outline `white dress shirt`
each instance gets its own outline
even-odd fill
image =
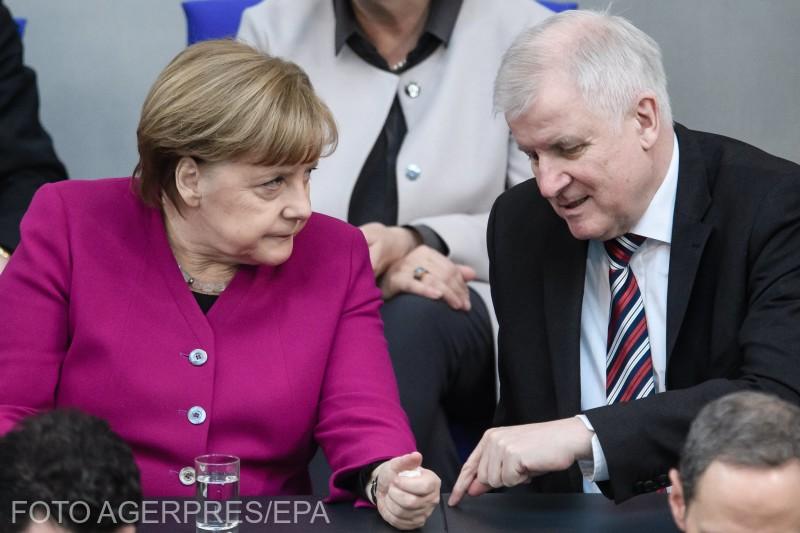
[[[642,216],[629,232],[648,238],[631,258],[630,265],[643,298],[655,378],[655,393],[665,391],[666,353],[666,311],[670,249],[679,162],[679,148],[675,135],[672,156],[665,178]],[[602,241],[590,240],[588,247],[581,319],[580,354],[581,407],[583,411],[607,404],[606,385],[607,336],[610,313],[609,261]],[[592,439],[593,461],[579,461],[584,477],[584,492],[600,492],[594,481],[609,480],[607,464],[598,438],[595,434]],[[586,416],[578,416],[589,429],[594,430]]]

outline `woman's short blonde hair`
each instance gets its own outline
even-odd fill
[[[138,178],[138,194],[147,205],[160,207],[165,196],[180,210],[184,204],[178,193],[175,181],[175,172],[178,161],[187,156],[202,162],[242,161],[265,166],[290,165],[312,162],[334,150],[337,140],[336,123],[327,106],[317,97],[305,72],[293,63],[261,53],[248,45],[231,40],[212,40],[196,44],[179,53],[157,78],[144,103],[137,132],[139,160],[133,175]]]

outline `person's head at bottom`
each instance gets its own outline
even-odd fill
[[[102,532],[131,533],[135,531],[135,513],[142,499],[139,473],[129,446],[110,429],[105,421],[75,410],[56,410],[26,418],[13,430],[0,439],[0,525],[0,530],[12,533],[98,533]]]
[[[800,408],[776,397],[754,392],[737,392],[715,400],[702,409],[692,424],[684,446],[678,470],[672,469],[670,475],[673,487],[669,499],[673,516],[680,530],[690,532],[800,532]]]

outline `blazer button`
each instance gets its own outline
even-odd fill
[[[193,467],[188,467],[188,466],[181,469],[179,473],[179,479],[182,484],[186,486],[191,485],[195,483],[195,471]]]
[[[405,91],[408,96],[413,99],[417,98],[421,92],[421,88],[419,84],[415,82],[410,82],[405,86]]]
[[[207,352],[202,349],[198,348],[191,351],[189,355],[189,360],[192,365],[197,366],[201,366],[207,362],[208,357]]]
[[[206,412],[202,407],[196,406],[191,407],[189,410],[187,415],[189,422],[195,425],[202,424],[206,419]]]
[[[421,168],[417,165],[412,163],[407,166],[405,174],[407,178],[412,181],[416,180],[421,174]]]

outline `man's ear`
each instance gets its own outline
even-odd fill
[[[194,207],[198,206],[201,196],[199,185],[200,172],[196,161],[190,157],[182,157],[177,163],[175,171],[175,180],[178,193],[187,206]]]
[[[651,93],[644,93],[639,99],[634,109],[634,116],[641,147],[645,150],[649,150],[657,141],[660,131],[660,112],[655,95]]]
[[[681,531],[686,531],[686,504],[682,485],[679,472],[674,467],[669,471],[669,475],[672,485],[671,491],[668,498],[671,510],[675,523]]]

